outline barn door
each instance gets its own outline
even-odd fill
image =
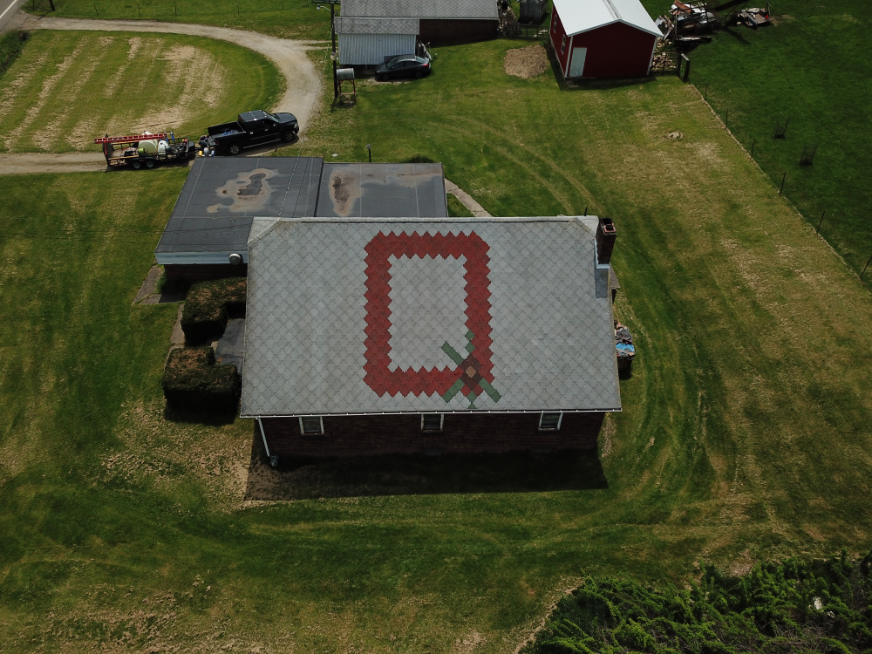
[[[579,48],[581,47],[572,49],[569,73],[569,78],[581,77],[583,73],[587,50],[587,48]]]

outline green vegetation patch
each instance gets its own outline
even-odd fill
[[[30,34],[25,31],[15,31],[0,35],[0,79],[22,52],[26,43],[30,39]]]
[[[311,39],[330,39],[330,16],[329,5],[308,0],[54,0],[56,11],[51,14],[48,0],[26,0],[22,8],[35,13],[62,17],[100,19],[137,19],[195,23],[252,30],[284,38]]]
[[[0,152],[31,152],[100,151],[92,139],[105,134],[116,135],[145,132],[174,131],[177,136],[199,136],[207,126],[232,119],[241,108],[270,108],[283,91],[284,81],[273,64],[257,53],[226,42],[203,38],[161,34],[102,32],[55,32],[39,30],[33,33],[23,53],[0,80]]]
[[[228,278],[226,279],[194,283],[187,293],[181,323],[187,342],[192,343],[200,343],[211,337],[220,336],[226,327],[229,315],[244,314],[246,297],[247,280],[243,278]]]
[[[469,209],[452,194],[447,194],[447,200],[448,212],[450,217],[462,218],[471,217],[473,215]]]
[[[241,379],[234,365],[217,365],[212,347],[186,347],[173,350],[169,356],[162,380],[162,386],[167,402],[175,408],[202,411],[235,412],[241,392]]]
[[[844,551],[840,557],[809,562],[793,557],[783,562],[759,563],[745,576],[737,578],[725,577],[712,566],[706,568],[699,584],[683,590],[672,584],[649,586],[624,578],[585,578],[580,588],[561,600],[534,644],[524,649],[525,654],[622,654],[629,651],[656,654],[738,654],[746,652],[763,652],[770,654],[866,653],[872,646],[872,551],[861,560],[851,561]]]
[[[816,228],[823,218],[820,232],[858,273],[872,256],[872,222],[868,218],[872,203],[872,131],[868,127],[868,109],[872,104],[872,59],[869,55],[869,31],[872,26],[872,4],[864,0],[841,0],[837,3],[812,3],[802,0],[780,0],[771,4],[774,24],[754,30],[739,26],[716,32],[711,43],[697,48],[688,55],[692,61],[691,80],[749,153],[778,187],[784,177],[784,193]],[[653,16],[668,10],[671,0],[646,0],[645,4]],[[817,147],[813,165],[800,165],[802,151],[810,152]],[[776,124],[785,125],[789,119],[784,139],[774,138]],[[872,284],[871,270],[863,279]]]
[[[630,378],[620,381],[624,413],[609,417],[601,435],[599,462],[567,460],[559,469],[512,459],[520,483],[504,473],[422,457],[413,464],[369,459],[295,465],[273,472],[264,462],[252,420],[210,426],[167,414],[160,381],[178,306],[130,304],[153,262],[153,252],[188,173],[182,169],[0,178],[0,506],[0,639],[9,651],[132,650],[307,652],[506,653],[525,641],[560,592],[587,577],[613,576],[683,586],[700,558],[728,569],[801,551],[820,557],[843,548],[867,551],[872,530],[872,351],[857,326],[872,324],[872,298],[728,136],[694,90],[672,78],[592,89],[564,87],[551,72],[526,81],[504,75],[503,54],[517,43],[495,42],[439,50],[434,73],[427,79],[401,84],[359,83],[356,108],[329,110],[323,111],[304,142],[284,151],[364,162],[371,142],[375,161],[405,161],[417,156],[443,162],[447,176],[495,215],[595,214],[612,216],[619,232],[613,260],[621,284],[616,311],[640,351]]]

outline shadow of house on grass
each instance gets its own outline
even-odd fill
[[[308,499],[371,496],[470,493],[542,492],[605,489],[608,485],[601,463],[595,451],[521,452],[498,454],[445,454],[434,456],[423,454],[405,454],[286,460],[276,470],[270,467],[255,423],[244,499],[251,501],[283,501]]]

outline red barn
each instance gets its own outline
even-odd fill
[[[638,0],[554,0],[550,31],[550,38],[563,75],[566,79],[638,77],[649,75],[656,42],[662,35],[642,5]]]

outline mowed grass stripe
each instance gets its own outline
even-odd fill
[[[94,150],[93,138],[108,132],[113,134],[174,130],[178,136],[198,136],[208,125],[227,120],[240,111],[252,108],[270,108],[285,88],[276,68],[260,55],[229,43],[193,37],[168,35],[36,31],[17,62],[0,81],[0,89],[11,92],[0,108],[5,115],[0,135],[3,151],[18,152],[43,151],[57,152]]]

